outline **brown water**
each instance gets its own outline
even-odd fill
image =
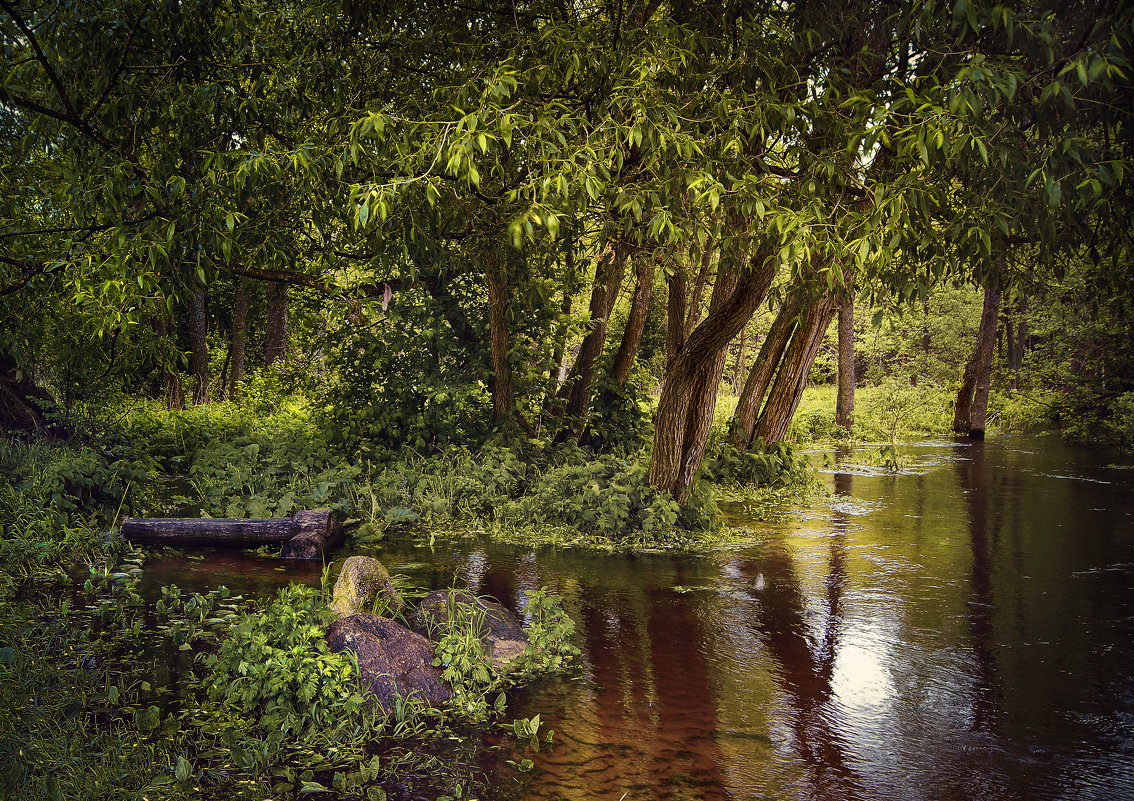
[[[1055,441],[1003,439],[974,444],[941,442],[905,447],[909,470],[896,476],[847,465],[822,475],[831,497],[781,524],[761,527],[756,545],[709,556],[671,555],[615,556],[571,551],[534,550],[477,543],[425,547],[395,542],[372,552],[423,587],[463,585],[522,610],[522,590],[548,584],[560,593],[579,627],[585,663],[580,678],[540,683],[510,700],[509,716],[541,715],[544,729],[555,729],[554,743],[538,754],[516,752],[536,761],[523,793],[533,799],[1134,799],[1134,471],[1105,466],[1107,457],[1066,448]],[[289,575],[271,561],[233,556],[237,577],[255,577],[261,592]],[[201,578],[251,591],[201,563]],[[495,757],[500,785],[513,785],[512,769]],[[183,562],[177,574],[162,577],[190,586]]]

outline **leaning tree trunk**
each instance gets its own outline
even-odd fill
[[[567,399],[565,414],[570,419],[580,419],[588,402],[595,364],[605,343],[609,320],[623,277],[628,250],[622,243],[614,245],[609,244],[599,259],[590,301],[590,313],[592,328],[584,338],[574,364],[568,375],[564,389]]]
[[[685,346],[685,311],[687,302],[688,282],[684,266],[677,263],[666,277],[666,361],[667,365],[673,362]]]
[[[990,281],[985,287],[981,318],[973,354],[966,366],[962,385],[958,394],[954,419],[954,433],[980,439],[984,437],[990,379],[995,346],[996,330],[1000,301],[1000,290],[994,281]]]
[[[233,315],[233,322],[229,350],[229,359],[230,363],[227,384],[227,397],[237,401],[239,393],[239,385],[243,377],[245,353],[247,312],[249,308],[253,285],[252,280],[246,277],[242,277],[239,283]]]
[[[733,369],[732,378],[730,383],[733,393],[739,393],[742,387],[742,380],[745,375],[747,367],[748,326],[741,330],[738,354]]]
[[[690,386],[684,438],[684,451],[679,467],[676,483],[688,493],[699,469],[711,429],[720,382],[726,361],[730,337],[713,355],[697,368]],[[715,283],[709,306],[709,314],[720,310],[735,294],[740,280],[737,270],[722,270]],[[746,319],[740,329],[746,324]]]
[[[613,309],[624,273],[628,249],[623,243],[608,243],[598,261],[590,302],[591,329],[584,338],[561,394],[566,397],[565,416],[568,421],[576,421],[575,429],[579,428],[589,400],[595,365],[606,339],[609,317]],[[569,436],[573,427],[569,426],[562,430],[560,437]]]
[[[687,339],[700,319],[700,314],[702,301],[707,282],[708,273],[712,263],[713,250],[706,248],[702,256],[691,299],[686,310],[683,328],[683,338]]]
[[[643,336],[652,295],[652,287],[655,265],[653,254],[641,253],[636,266],[636,287],[621,342],[613,363],[612,373],[616,383],[622,387],[628,379]]]
[[[701,369],[707,364],[715,364],[719,353],[742,329],[766,295],[775,272],[774,260],[767,254],[760,254],[748,267],[732,294],[705,318],[667,367],[655,416],[654,436],[648,480],[652,486],[668,489],[679,502],[687,501],[692,489],[689,477],[696,472],[705,443],[696,441],[696,434],[701,428],[689,418],[704,414],[704,409],[690,402],[704,375]],[[683,325],[684,319],[678,317],[677,326]],[[688,435],[694,435],[694,441],[687,441]],[[675,287],[672,281],[670,289],[672,295]],[[671,319],[670,333],[675,327]],[[671,296],[671,310],[675,304]]]
[[[747,450],[753,440],[759,411],[765,396],[795,330],[800,309],[799,297],[794,294],[787,298],[777,314],[746,379],[737,403],[730,440],[734,447]]]
[[[758,437],[769,443],[784,440],[803,393],[810,370],[828,327],[835,314],[837,301],[833,294],[825,293],[808,307],[785,355],[754,433]]]
[[[848,431],[853,427],[855,384],[854,302],[853,278],[845,293],[840,296],[838,303],[838,356],[837,393],[835,419],[835,424]]]

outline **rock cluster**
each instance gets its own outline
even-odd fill
[[[442,637],[451,619],[463,620],[475,627],[496,670],[501,670],[527,647],[528,641],[518,617],[497,602],[454,591],[439,591],[426,596],[418,606],[405,615],[409,628],[391,619],[374,613],[377,609],[396,615],[405,604],[381,562],[370,557],[356,556],[346,560],[334,589],[331,607],[338,617],[327,632],[328,645],[334,653],[349,649],[357,655],[362,680],[384,711],[392,711],[398,699],[414,697],[431,706],[439,705],[452,698],[452,692],[442,679],[440,669],[431,665],[434,658],[433,643]]]

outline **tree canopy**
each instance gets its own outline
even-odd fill
[[[342,393],[372,390],[381,371],[385,408],[460,410],[471,429],[517,426],[531,438],[576,422],[612,396],[588,389],[627,261],[647,289],[657,266],[666,288],[670,346],[655,425],[651,481],[685,499],[704,448],[725,349],[769,296],[795,297],[824,331],[839,292],[916,301],[943,280],[1010,286],[1038,273],[1061,276],[1070,259],[1129,261],[1130,49],[1133,13],[1124,3],[692,2],[292,2],[0,0],[1,86],[0,346],[29,372],[84,368],[95,377],[116,359],[176,371],[180,352],[191,350],[197,386],[210,381],[205,298],[234,298],[212,322],[241,328],[253,281],[301,291],[317,311],[309,327],[331,358]],[[570,337],[592,337],[570,375],[575,399],[554,379]],[[815,351],[802,347],[794,370],[805,378]],[[386,416],[390,435],[407,436],[404,415]],[[571,312],[573,297],[589,290],[588,313]],[[379,340],[390,356],[358,358]]]

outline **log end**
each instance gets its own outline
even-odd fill
[[[297,512],[293,517],[296,534],[281,545],[281,558],[292,560],[318,560],[323,558],[325,552],[342,540],[342,527],[333,517],[330,510],[310,510]]]

